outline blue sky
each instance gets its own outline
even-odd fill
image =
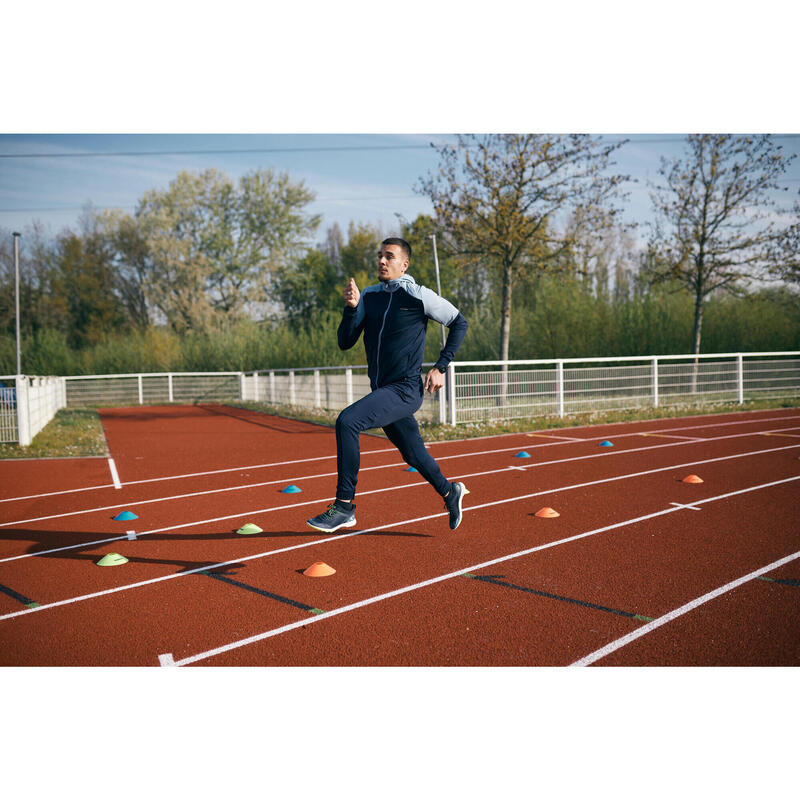
[[[182,170],[198,171],[212,166],[235,178],[259,166],[287,172],[296,180],[302,180],[318,197],[307,209],[322,216],[318,238],[336,221],[344,231],[350,221],[378,224],[386,234],[397,229],[397,213],[410,220],[419,213],[431,213],[429,201],[412,190],[422,175],[437,169],[438,157],[429,143],[455,139],[451,134],[285,134],[250,134],[10,134],[0,135],[0,155],[19,156],[0,159],[0,228],[23,231],[35,220],[40,220],[53,234],[65,227],[75,227],[84,204],[90,203],[97,208],[120,208],[131,213],[142,194],[152,188],[163,188]],[[669,158],[682,153],[684,137],[678,134],[608,134],[608,138],[626,137],[632,140],[616,152],[616,170],[637,180],[626,187],[630,195],[624,204],[626,220],[641,223],[651,217],[647,180],[656,180],[661,156]],[[794,159],[786,175],[788,191],[780,194],[781,205],[788,209],[800,189],[800,158]],[[786,154],[800,151],[800,135],[778,134]],[[164,151],[199,151],[273,151],[269,152],[158,154]]]

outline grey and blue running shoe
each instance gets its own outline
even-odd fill
[[[449,513],[449,526],[451,530],[455,530],[460,524],[462,517],[462,507],[463,497],[470,492],[462,482],[451,483],[451,488],[448,494],[444,499],[445,508]]]
[[[307,520],[307,524],[314,529],[325,532],[333,532],[343,527],[353,527],[356,525],[355,510],[355,505],[353,505],[351,510],[346,510],[334,501],[325,512],[313,518]]]

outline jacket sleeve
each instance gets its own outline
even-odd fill
[[[435,366],[444,369],[449,365],[462,343],[468,328],[468,323],[465,317],[459,311],[458,314],[448,327],[448,334],[445,345],[441,351]]]
[[[352,348],[358,340],[363,329],[365,316],[363,305],[363,293],[357,307],[345,306],[340,324],[337,331],[338,345],[341,350],[346,350]]]

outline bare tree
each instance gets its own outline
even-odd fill
[[[558,257],[589,231],[605,227],[618,211],[610,207],[610,200],[616,193],[625,176],[606,174],[611,155],[623,142],[608,144],[587,135],[501,134],[459,136],[457,145],[436,147],[440,160],[438,173],[422,179],[416,190],[430,198],[434,207],[437,227],[465,266],[482,261],[499,276],[502,302],[499,348],[499,359],[509,360],[513,283],[521,274],[558,268]],[[570,229],[558,233],[558,216],[570,214],[574,222]],[[503,367],[502,398],[506,392],[506,371]]]
[[[753,278],[764,277],[777,268],[778,242],[789,242],[786,229],[777,224],[773,210],[778,205],[769,193],[780,188],[779,179],[794,156],[785,157],[768,135],[746,136],[723,134],[697,134],[687,136],[685,157],[668,161],[662,158],[659,173],[667,183],[657,186],[651,194],[656,220],[652,225],[651,249],[656,267],[650,274],[652,282],[672,282],[681,289],[691,292],[694,300],[693,354],[700,354],[704,302],[714,290],[737,292]],[[697,383],[695,369],[692,391]]]

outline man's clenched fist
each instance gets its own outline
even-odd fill
[[[360,292],[353,277],[351,277],[343,293],[344,299],[347,305],[351,307],[356,307],[358,304],[360,296]]]

